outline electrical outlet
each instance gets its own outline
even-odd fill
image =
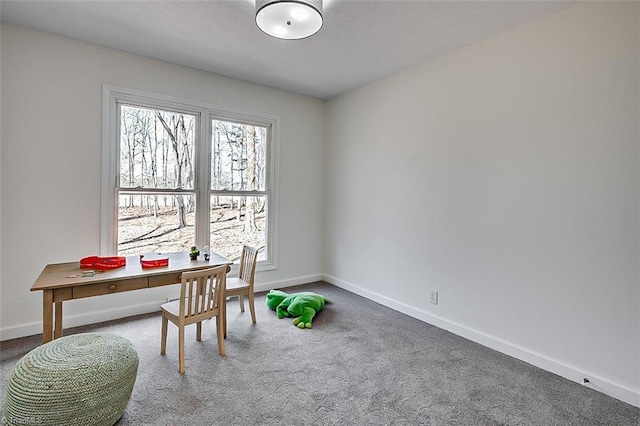
[[[436,305],[438,304],[438,291],[434,290],[429,290],[429,303]]]

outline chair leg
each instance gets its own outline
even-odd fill
[[[197,324],[196,322],[196,339],[197,341],[201,341],[202,327],[202,322],[198,322]]]
[[[184,326],[179,326],[179,361],[179,371],[182,375],[185,371],[185,338],[184,340],[185,333]]]
[[[254,295],[253,293],[249,293],[248,296],[249,307],[253,324],[257,323],[256,322],[256,319],[254,303]]]
[[[163,313],[162,318],[162,323],[161,344],[161,354],[165,354],[166,352],[167,331],[168,321],[168,320]]]
[[[238,295],[238,298],[240,306],[241,312],[245,312],[244,303],[244,299],[243,295]]]
[[[225,349],[224,340],[226,336],[225,323],[224,318],[219,314],[216,318],[216,332],[218,343],[219,348],[219,352],[221,356],[225,356]]]
[[[227,313],[226,311],[227,307],[226,303],[226,299],[225,299],[220,307],[220,312],[218,316],[216,318],[216,332],[219,337],[220,333],[220,324],[222,324],[222,331],[223,339],[227,339]],[[221,319],[220,323],[218,320]]]

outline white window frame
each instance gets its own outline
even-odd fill
[[[102,168],[100,255],[105,256],[117,253],[117,227],[118,213],[117,194],[119,186],[119,156],[118,135],[120,131],[120,125],[118,109],[122,103],[162,109],[195,115],[199,130],[196,134],[194,157],[197,167],[193,190],[183,190],[184,193],[194,193],[196,197],[195,244],[199,247],[210,244],[210,234],[209,230],[210,214],[209,203],[212,195],[234,195],[243,191],[212,191],[211,186],[211,120],[238,122],[266,127],[269,133],[266,158],[265,190],[257,193],[267,196],[267,223],[265,247],[266,260],[258,262],[257,270],[268,270],[277,269],[278,249],[278,166],[277,161],[278,157],[280,116],[270,114],[247,111],[164,95],[104,83],[103,92]]]

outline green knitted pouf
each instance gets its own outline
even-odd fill
[[[131,395],[136,378],[138,363],[138,355],[130,341],[122,337],[110,334],[92,333],[84,333],[56,339],[33,350],[20,359],[14,368],[6,389],[4,413],[2,419],[2,425],[48,425],[53,426],[74,425],[113,425],[122,416]]]

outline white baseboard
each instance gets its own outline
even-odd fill
[[[142,304],[129,306],[101,311],[94,312],[87,314],[64,316],[64,327],[69,328],[123,318],[131,316],[160,311],[160,305],[167,300],[158,300]],[[11,327],[6,327],[0,328],[0,341],[35,335],[42,333],[42,322],[39,321]]]
[[[158,299],[144,304],[135,305],[77,315],[70,316],[64,315],[64,327],[67,328],[102,322],[137,315],[160,311],[160,305],[167,301]],[[38,321],[16,326],[0,328],[0,341],[35,335],[42,333],[42,322]],[[256,284],[255,291],[267,291],[274,288],[281,288],[305,284],[322,280],[322,274],[314,274],[281,281],[277,281],[266,283]]]
[[[298,277],[291,279],[278,281],[274,281],[265,283],[255,284],[254,291],[258,292],[267,291],[276,288],[282,288],[306,284],[314,282],[323,280],[323,274],[313,274],[315,275],[310,275]]]
[[[582,384],[583,378],[588,377],[589,381],[588,387],[632,405],[640,408],[640,392],[609,380],[587,371],[582,370],[526,348],[514,344],[483,332],[429,313],[350,283],[328,275],[323,275],[323,280],[334,285],[417,319],[453,333],[457,335],[531,364],[542,369],[558,375],[572,381]]]
[[[422,321],[521,360],[575,382],[582,383],[583,377],[588,377],[590,388],[640,408],[640,392],[626,387],[587,371],[581,370],[526,348],[519,346],[466,326],[429,313],[329,275],[315,274],[279,281],[256,284],[255,288],[257,292],[300,285],[323,280],[334,285]],[[72,316],[64,316],[65,328],[97,323],[137,315],[159,311],[159,306],[167,300],[158,300],[142,304]],[[42,330],[42,323],[40,321],[11,327],[0,328],[0,341],[40,334]]]

